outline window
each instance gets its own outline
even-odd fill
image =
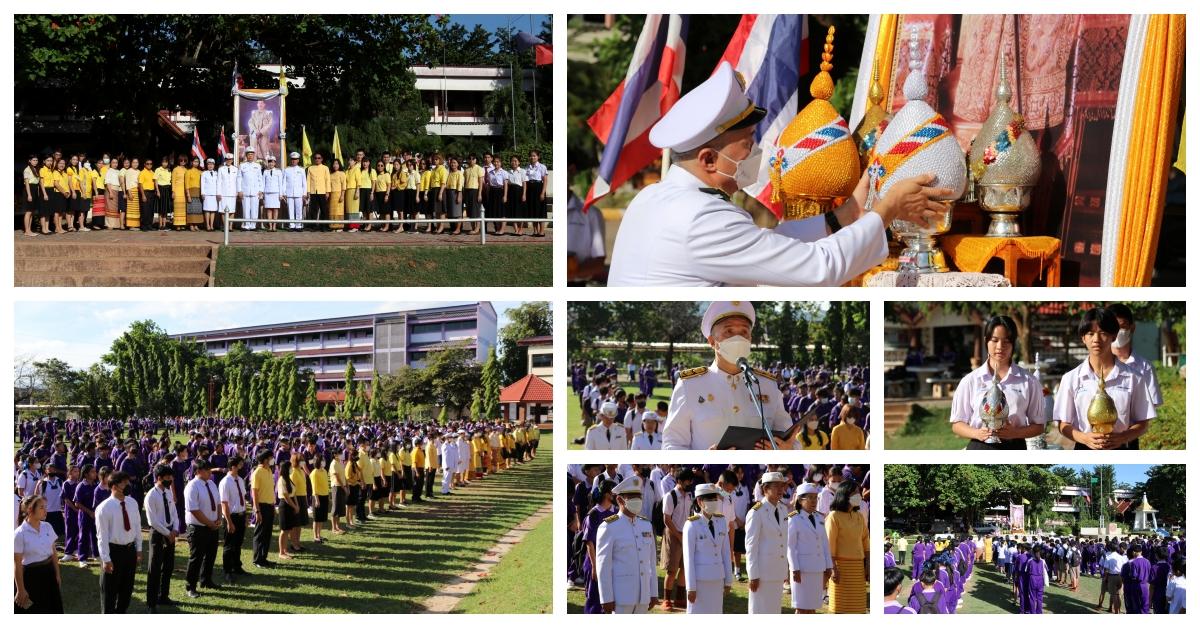
[[[530,354],[531,366],[533,368],[551,368],[553,365],[553,353],[545,353],[543,354]]]
[[[443,338],[442,324],[438,323],[432,324],[421,324],[412,326],[411,339],[412,343],[423,343],[440,342]]]

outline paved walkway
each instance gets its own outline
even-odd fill
[[[470,593],[482,579],[486,578],[504,556],[518,543],[540,522],[551,515],[553,510],[551,502],[542,507],[500,538],[495,545],[486,552],[472,569],[459,575],[445,585],[434,595],[423,602],[424,612],[433,613],[451,613],[460,601]]]

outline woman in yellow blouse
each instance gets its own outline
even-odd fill
[[[404,192],[406,188],[409,175],[407,168],[402,162],[398,161],[393,163],[393,168],[391,174],[391,188],[389,202],[389,210],[398,220],[395,230],[396,234],[405,231],[405,225],[403,221],[405,209],[404,204]]]
[[[371,195],[374,178],[374,172],[371,167],[369,159],[364,157],[360,163],[359,190],[358,196],[359,212],[364,219],[370,219],[371,215]],[[371,226],[369,224],[361,230],[366,231],[371,231]]]
[[[186,211],[187,201],[186,178],[187,172],[186,157],[180,155],[177,159],[177,165],[171,170],[170,185],[172,208],[172,226],[175,231],[183,231],[187,224],[187,215]]]
[[[197,231],[204,222],[202,207],[202,199],[200,191],[200,184],[202,169],[199,157],[192,157],[190,166],[185,173],[186,213],[186,223],[191,231]]]
[[[440,153],[434,153],[432,160],[431,172],[427,195],[428,199],[427,203],[428,209],[427,218],[443,218],[444,214],[442,191],[445,186],[448,172]],[[439,224],[438,234],[442,232],[444,222]],[[432,231],[433,224],[429,222],[429,231]]]
[[[343,220],[345,209],[344,200],[347,187],[347,175],[342,169],[342,165],[339,159],[334,158],[331,164],[329,206],[330,220]],[[345,226],[341,223],[332,223],[331,228],[335,231],[341,231]]]
[[[105,229],[107,210],[107,196],[104,182],[104,178],[101,170],[89,167],[86,171],[89,175],[90,183],[89,191],[91,195],[92,225],[92,230],[101,230]]]
[[[832,428],[830,437],[832,450],[865,450],[865,432],[857,424],[859,413],[859,408],[847,404],[842,407],[839,417],[839,424]]]
[[[418,212],[421,218],[432,218],[432,207],[433,203],[429,197],[430,187],[433,175],[429,162],[421,160],[419,164],[420,178],[420,183],[418,191]],[[423,231],[429,234],[432,230],[432,223],[425,223],[425,229],[417,228],[417,231]]]
[[[31,237],[40,235],[32,230],[34,214],[39,214],[44,196],[44,192],[41,187],[41,180],[38,173],[39,169],[39,157],[35,154],[30,154],[28,164],[23,173],[23,184],[25,192],[25,202],[23,210],[23,217],[24,235]]]
[[[290,460],[284,460],[280,465],[279,477],[276,484],[276,496],[278,500],[278,516],[280,524],[280,532],[278,542],[278,560],[291,560],[292,556],[288,551],[289,541],[292,535],[292,531],[296,528],[300,509],[295,492],[292,464]]]
[[[168,159],[165,155],[161,160],[160,166],[153,170],[155,199],[154,210],[156,214],[156,225],[158,230],[167,230],[167,215],[173,213],[173,173]]]
[[[446,175],[445,183],[441,191],[442,198],[440,203],[441,211],[438,218],[449,218],[460,219],[462,215],[462,196],[464,181],[464,177],[457,158],[451,157],[449,161],[449,169]],[[452,235],[460,235],[462,230],[462,222],[455,223]],[[445,223],[439,223],[437,234],[445,232]]]
[[[316,456],[313,460],[313,468],[308,475],[312,490],[313,523],[312,527],[315,543],[324,543],[321,534],[324,522],[328,519],[330,504],[330,485],[328,473],[324,467],[324,456]]]
[[[69,219],[65,227],[62,222],[63,217],[69,211],[70,187],[70,179],[66,171],[68,163],[60,157],[55,163],[49,179],[50,183],[50,203],[54,217],[54,233],[73,232]]]
[[[68,229],[75,231],[91,231],[84,226],[84,218],[86,210],[83,205],[81,165],[78,156],[73,155],[69,158],[66,170],[67,182],[69,191],[68,195],[67,208],[65,215]]]
[[[362,495],[362,484],[363,480],[356,456],[351,453],[346,455],[345,466],[345,474],[347,485],[346,507],[344,512],[345,522],[344,526],[347,531],[352,530],[356,527],[355,523],[354,511],[360,500],[365,498]]]
[[[405,166],[407,172],[406,185],[403,195],[403,202],[405,217],[410,220],[415,219],[418,209],[419,202],[418,198],[421,176],[416,160],[412,159],[407,159]],[[412,224],[412,230],[417,231],[417,224]],[[406,230],[409,225],[404,224]]]
[[[867,586],[866,575],[869,562],[869,533],[866,519],[860,511],[862,497],[859,493],[859,486],[854,480],[844,480],[838,488],[825,521],[834,568],[829,587],[829,608],[835,613],[865,613],[867,608]]]
[[[805,450],[824,450],[828,448],[830,439],[828,434],[819,428],[819,422],[817,418],[816,413],[810,410],[802,419],[804,423],[803,427],[796,432],[795,438],[797,448]]]
[[[388,220],[390,212],[388,201],[390,196],[391,182],[390,175],[386,172],[384,161],[377,161],[372,189],[372,212],[376,220]],[[385,233],[389,231],[391,226],[385,222],[379,231]],[[370,225],[365,231],[370,231]]]
[[[346,171],[346,190],[344,194],[344,199],[343,211],[350,224],[348,226],[350,232],[357,232],[360,226],[356,221],[360,219],[359,200],[359,185],[361,174],[361,165],[352,158]]]

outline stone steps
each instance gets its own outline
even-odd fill
[[[42,286],[47,287],[201,287],[209,285],[212,265],[213,248],[207,244],[164,244],[96,243],[40,241],[17,243],[14,248],[14,285],[20,287]]]

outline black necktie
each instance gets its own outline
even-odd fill
[[[651,433],[652,434],[648,434],[649,444],[652,445],[653,445],[653,434]]]
[[[773,509],[774,515],[777,522],[777,524],[781,523],[780,518],[779,511],[777,508]]]
[[[606,437],[608,441],[611,441],[611,428],[606,428]]]
[[[709,518],[708,524],[709,530],[715,540],[715,528],[712,520],[710,519]]]
[[[810,512],[809,517],[810,522],[813,526],[815,530],[817,525],[815,521],[815,515],[811,513]]]
[[[166,514],[166,523],[167,527],[171,527],[171,518],[167,495],[165,490],[163,490],[162,495],[164,510]]]

